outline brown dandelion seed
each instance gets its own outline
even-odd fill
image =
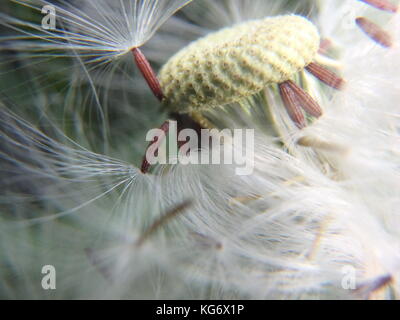
[[[319,51],[317,51],[321,54],[325,54],[329,51],[332,46],[333,45],[331,40],[324,38],[326,39],[321,39],[320,44]]]
[[[304,115],[301,109],[300,102],[298,98],[295,93],[294,93],[286,82],[279,84],[280,94],[284,103],[286,109],[290,117],[295,124],[301,129],[305,127],[306,127],[306,123]]]
[[[389,1],[387,0],[359,0],[374,7],[381,10],[389,12],[396,13],[398,9],[398,7]]]
[[[139,48],[133,48],[132,51],[136,63],[140,71],[148,85],[153,93],[157,98],[159,101],[163,101],[165,96],[164,95],[159,81],[156,75],[149,62]]]
[[[388,274],[376,278],[362,284],[356,289],[356,294],[362,298],[363,299],[371,299],[374,294],[378,291],[384,288],[390,284],[393,280],[393,277],[389,274]]]
[[[193,237],[201,247],[206,248],[212,248],[218,250],[224,249],[223,248],[223,244],[215,239],[201,233],[196,232],[192,232],[191,234]]]
[[[345,82],[344,80],[333,72],[320,65],[316,63],[313,62],[306,66],[306,70],[308,71],[321,81],[329,86],[338,90],[339,90],[343,89]]]
[[[89,261],[99,272],[105,279],[111,281],[112,279],[112,274],[109,267],[105,265],[105,261],[102,261],[95,251],[96,250],[94,250],[90,248],[85,248],[84,251]]]
[[[329,142],[318,138],[313,136],[303,136],[296,141],[299,146],[312,148],[327,151],[341,153],[339,154],[345,155],[349,151],[347,147],[333,142]]]
[[[140,237],[135,244],[137,248],[138,247],[139,247],[149,238],[163,226],[176,216],[182,213],[188,208],[192,205],[192,201],[188,200],[187,200],[176,206],[170,210],[165,214],[157,220],[145,231],[143,233]]]
[[[302,109],[311,115],[318,118],[322,115],[322,110],[315,100],[307,93],[302,89],[296,85],[293,81],[289,80],[279,84],[279,88],[281,96],[287,111],[290,117],[300,129],[306,127],[306,122]]]
[[[364,17],[360,17],[356,19],[356,23],[362,30],[365,33],[373,40],[384,47],[388,48],[392,46],[393,45],[393,41],[391,36],[379,26],[368,19]]]
[[[147,157],[147,150],[152,146],[155,144],[157,144],[156,148],[158,148],[162,142],[162,140],[159,141],[158,137],[155,137],[149,144],[146,150],[146,152],[142,162],[141,168],[141,172],[145,174],[146,173],[148,172],[151,165],[148,160]],[[168,133],[169,129],[169,122],[168,120],[164,122],[160,128],[165,134],[165,137]],[[158,155],[158,150],[156,150],[154,155]]]

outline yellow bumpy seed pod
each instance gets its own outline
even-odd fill
[[[182,113],[194,112],[235,102],[257,93],[270,84],[283,82],[291,79],[306,66],[313,61],[319,49],[320,37],[316,27],[308,20],[302,17],[294,15],[272,17],[251,21],[218,31],[196,41],[184,48],[171,58],[162,68],[159,75],[162,88],[166,97],[164,104],[169,110]]]

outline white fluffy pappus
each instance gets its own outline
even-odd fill
[[[42,12],[43,7],[48,6],[55,8],[56,30],[46,30],[38,23],[32,23],[1,13],[2,24],[22,32],[26,35],[10,39],[11,46],[15,49],[39,51],[44,53],[56,50],[59,55],[64,51],[68,55],[72,55],[76,52],[87,58],[91,58],[91,62],[108,60],[128,52],[132,49],[141,46],[150,39],[153,35],[167,19],[192,0],[168,0],[164,1],[138,0],[121,0],[117,1],[97,0],[89,0],[82,3],[74,1],[18,0],[13,0],[14,2]]]

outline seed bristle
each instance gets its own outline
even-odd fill
[[[396,13],[398,9],[398,7],[394,4],[387,0],[359,0],[378,9],[389,12],[394,13]]]
[[[156,97],[160,102],[164,100],[165,97],[162,90],[160,83],[156,75],[149,62],[139,48],[133,48],[132,51],[136,64],[151,90]]]
[[[321,54],[325,54],[329,51],[333,44],[331,40],[326,38],[322,39],[321,38],[319,50],[318,52]]]
[[[344,80],[333,72],[327,69],[318,63],[313,62],[306,66],[306,70],[308,71],[316,77],[321,81],[329,86],[338,90],[340,90],[344,88],[345,82]]]
[[[387,48],[392,47],[393,43],[392,37],[384,30],[379,26],[368,19],[364,17],[360,17],[356,19],[356,23],[361,29],[364,33],[365,33],[373,40],[377,43]]]

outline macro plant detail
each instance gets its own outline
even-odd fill
[[[319,37],[316,28],[307,20],[301,17],[293,16],[284,16],[264,19],[260,21],[251,21],[210,35],[190,45],[168,61],[161,71],[160,76],[162,82],[170,104],[179,110],[183,108],[182,103],[192,110],[223,105],[257,93],[270,83],[280,83],[288,80],[312,61],[319,48]],[[191,69],[199,73],[191,75]]]
[[[1,297],[92,298],[218,298],[289,299],[326,298],[357,299],[397,299],[399,295],[400,242],[398,210],[399,198],[399,74],[394,66],[399,59],[398,0],[318,0],[314,1],[220,0],[167,1],[135,0],[67,1],[15,0],[9,7],[23,10],[0,13],[2,23],[0,85],[0,175],[1,179],[0,276],[6,284],[0,291]],[[142,133],[158,125],[167,134],[170,129],[168,119],[178,119],[179,129],[254,129],[255,137],[254,173],[246,176],[235,175],[236,165],[152,165],[142,156],[146,149],[165,142],[154,139],[149,146]],[[44,293],[35,270],[53,264],[57,270],[57,291]],[[57,29],[44,31],[39,24],[43,5],[55,6]],[[21,71],[23,75],[14,85],[12,81]]]
[[[167,97],[165,104],[179,112],[194,113],[195,118],[200,120],[203,125],[207,122],[201,120],[201,110],[236,102],[258,93],[270,84],[279,83],[282,97],[289,114],[294,122],[301,127],[305,127],[305,122],[300,106],[313,116],[317,117],[321,116],[322,111],[309,95],[296,86],[292,80],[296,74],[307,67],[310,72],[318,75],[321,80],[338,88],[341,80],[333,74],[313,62],[319,49],[320,41],[318,31],[308,20],[297,16],[284,16],[252,21],[210,35],[192,44],[178,53],[167,62],[160,74],[161,82]]]

